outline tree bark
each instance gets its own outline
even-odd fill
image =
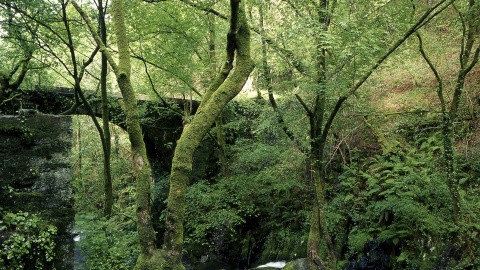
[[[104,191],[105,195],[104,216],[108,217],[112,214],[113,200],[113,192],[111,171],[111,167],[110,163],[111,159],[111,137],[109,123],[109,111],[107,95],[107,78],[108,64],[106,56],[102,52],[101,67],[100,86],[101,90],[102,100],[102,117],[104,136],[105,143],[104,150]],[[107,40],[107,35],[105,21],[105,13],[103,5],[102,0],[98,0],[99,26],[100,30],[100,34],[103,44],[106,44]]]
[[[172,169],[170,179],[170,190],[168,200],[167,211],[166,232],[164,236],[163,257],[170,265],[168,269],[181,269],[181,255],[183,244],[183,233],[184,211],[186,187],[192,168],[192,160],[194,151],[220,114],[224,106],[240,92],[254,67],[254,64],[250,56],[250,34],[242,2],[231,0],[231,10],[232,14],[230,23],[231,27],[227,36],[228,40],[227,45],[227,60],[224,67],[232,64],[235,50],[237,57],[235,71],[216,88],[216,86],[222,78],[226,78],[225,73],[220,73],[214,81],[202,100],[200,107],[190,125],[185,129],[180,138],[177,145],[172,163]]]
[[[467,75],[478,62],[480,51],[480,44],[475,50],[474,45],[477,40],[478,30],[478,18],[474,16],[465,20],[459,12],[459,17],[463,27],[463,34],[461,47],[460,64],[452,100],[450,104],[450,111],[448,111],[443,93],[443,80],[423,49],[423,43],[420,34],[416,34],[419,41],[419,49],[424,59],[427,63],[434,74],[438,84],[437,94],[440,101],[443,116],[442,127],[444,151],[443,155],[446,167],[447,183],[452,197],[453,217],[455,225],[460,226],[463,224],[461,199],[459,189],[459,182],[455,167],[454,144],[454,128],[453,124],[458,114],[458,108],[460,104],[461,98],[465,85],[465,80]],[[475,3],[469,0],[469,13],[473,13]]]
[[[308,242],[308,248],[309,264],[311,269],[324,269],[322,268],[332,269],[336,269],[336,258],[334,250],[334,246],[328,231],[325,210],[326,206],[325,193],[325,176],[324,153],[324,147],[327,139],[322,136],[324,118],[326,103],[326,49],[322,47],[324,42],[321,34],[317,38],[317,68],[316,66],[317,73],[316,78],[317,84],[315,101],[313,110],[307,111],[309,116],[311,140],[311,153],[313,176],[315,191],[313,205],[313,211],[310,232]],[[330,25],[330,16],[332,15],[327,13],[328,5],[328,0],[319,0],[318,23],[326,33]],[[329,259],[325,267],[318,255],[318,246],[323,236],[327,244]]]
[[[138,107],[133,88],[131,84],[130,77],[131,67],[130,62],[129,45],[126,33],[126,28],[122,0],[112,0],[112,13],[119,52],[119,64],[115,62],[96,31],[89,18],[76,2],[73,0],[71,2],[80,14],[87,24],[94,39],[102,52],[106,57],[116,76],[118,85],[122,94],[124,105],[124,111],[126,118],[127,131],[131,145],[131,149],[135,171],[136,183],[136,203],[137,229],[141,250],[141,254],[137,261],[137,269],[142,269],[142,265],[145,257],[149,258],[158,253],[154,244],[155,236],[151,220],[150,211],[150,206],[151,194],[150,190],[151,178],[151,171],[147,156],[139,119]]]
[[[207,14],[208,19],[209,37],[208,39],[209,49],[208,53],[209,59],[210,74],[211,82],[213,82],[216,76],[216,68],[217,64],[216,57],[215,34],[216,36],[215,25],[215,16],[212,14]],[[226,145],[225,143],[222,119],[221,114],[215,122],[217,134],[217,143],[219,159],[221,166],[221,172],[224,178],[229,176],[228,165],[226,155]]]

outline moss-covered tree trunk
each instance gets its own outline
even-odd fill
[[[314,186],[314,193],[313,210],[309,237],[307,246],[310,269],[336,269],[336,257],[334,251],[334,246],[328,231],[326,219],[325,179],[324,150],[326,139],[325,132],[328,133],[328,126],[324,132],[323,128],[326,100],[326,50],[323,46],[323,38],[320,33],[317,38],[316,77],[315,99],[313,105],[313,110],[309,109],[297,94],[297,97],[306,111],[309,118],[311,142],[311,158]],[[320,0],[318,4],[318,23],[324,32],[328,31],[331,14],[328,13],[328,0]],[[319,255],[319,245],[323,240],[326,242],[329,256],[327,264],[323,262]]]
[[[208,18],[208,26],[209,34],[208,41],[209,49],[208,54],[209,58],[210,76],[211,81],[213,82],[216,76],[216,68],[217,64],[216,57],[215,35],[216,37],[215,24],[215,15],[211,13],[207,14]],[[228,170],[228,166],[226,154],[226,145],[224,135],[222,119],[221,114],[215,122],[217,134],[217,143],[219,159],[221,166],[221,172],[224,177],[228,177],[229,173]]]
[[[31,53],[26,56],[16,63],[13,69],[8,72],[0,72],[0,104],[9,99],[9,94],[17,90],[24,78],[28,70],[28,63],[32,57]],[[16,73],[17,75],[15,79],[13,78]]]
[[[146,153],[146,149],[141,129],[136,98],[130,79],[131,66],[130,61],[129,45],[127,37],[122,0],[112,0],[112,13],[119,54],[119,64],[115,62],[96,31],[89,18],[76,2],[72,0],[71,2],[86,22],[89,27],[90,31],[101,51],[106,57],[116,76],[118,85],[122,94],[124,105],[124,111],[126,118],[127,131],[131,145],[131,149],[135,171],[136,185],[136,202],[137,230],[141,248],[141,254],[138,261],[143,262],[141,258],[148,257],[156,253],[154,242],[155,237],[150,214],[150,196],[151,172]]]
[[[155,248],[154,241],[155,237],[152,225],[150,212],[151,192],[150,188],[151,184],[151,169],[147,158],[145,145],[139,119],[139,114],[134,90],[131,83],[130,76],[131,70],[129,46],[126,30],[122,0],[112,0],[112,13],[119,54],[119,61],[117,69],[114,69],[118,85],[121,91],[125,107],[126,125],[130,141],[136,180],[136,204],[137,230],[141,248],[141,254],[147,256],[155,252]]]
[[[322,269],[325,267],[328,269],[335,269],[336,265],[336,260],[333,243],[328,231],[326,219],[325,178],[324,150],[326,139],[323,135],[323,126],[326,101],[325,86],[325,75],[324,71],[325,63],[325,50],[321,49],[319,59],[321,67],[319,74],[318,85],[317,89],[318,93],[316,97],[314,112],[309,112],[310,130],[310,135],[312,139],[311,144],[311,161],[313,174],[314,188],[314,195],[312,219],[308,242],[308,254],[310,269]],[[326,241],[329,255],[328,261],[325,265],[319,256],[319,245],[322,239]]]
[[[250,34],[243,6],[243,1],[231,0],[231,25],[227,40],[227,65],[233,64],[231,60],[236,51],[236,66],[234,72],[229,77],[219,84],[225,74],[219,74],[208,91],[205,95],[201,105],[190,125],[185,129],[180,138],[177,145],[172,163],[172,169],[170,179],[170,189],[167,207],[167,212],[166,231],[164,237],[163,258],[167,267],[162,269],[182,269],[181,261],[183,242],[183,228],[185,208],[185,201],[186,187],[192,168],[193,153],[200,143],[202,139],[215,122],[226,104],[240,92],[254,67],[254,64],[250,56]]]
[[[136,180],[136,191],[137,229],[141,247],[141,251],[135,269],[184,269],[181,260],[183,241],[183,229],[186,186],[192,167],[192,157],[201,140],[214,123],[224,106],[240,92],[254,67],[254,64],[250,56],[250,34],[244,11],[240,6],[240,2],[236,0],[231,0],[231,7],[232,13],[230,30],[227,36],[227,60],[205,95],[195,117],[184,131],[177,145],[172,165],[171,182],[167,208],[167,228],[164,238],[164,244],[162,250],[157,250],[154,245],[154,234],[150,214],[150,168],[147,158],[140,125],[137,105],[130,79],[130,60],[123,9],[123,4],[121,0],[112,0],[112,9],[119,54],[119,62],[118,66],[101,40],[89,18],[76,2],[72,0],[71,2],[89,26],[90,31],[100,49],[106,56],[115,74],[124,100],[127,130],[131,144]],[[235,52],[237,56],[235,72],[227,78],[232,68]]]

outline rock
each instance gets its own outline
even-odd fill
[[[225,263],[217,261],[210,261],[203,264],[198,265],[193,267],[194,270],[230,270],[231,268],[230,266]]]
[[[294,261],[288,262],[282,270],[309,270],[308,258],[302,258]]]
[[[73,238],[70,232],[73,226],[75,213],[74,213],[71,182],[72,176],[69,158],[72,140],[72,136],[70,128],[71,118],[63,116],[44,115],[27,110],[22,116],[0,116],[0,199],[0,206],[4,212],[16,213],[20,212],[37,213],[39,217],[57,228],[57,236],[55,240],[56,245],[54,261],[44,267],[46,269],[51,269],[54,265],[56,269],[73,269]]]

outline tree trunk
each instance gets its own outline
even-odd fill
[[[113,192],[110,160],[111,162],[111,137],[109,123],[109,110],[107,96],[107,70],[108,66],[107,57],[102,53],[101,66],[101,70],[100,85],[102,96],[102,118],[105,144],[104,149],[104,191],[105,195],[104,216],[108,217],[112,214],[113,200]],[[105,15],[102,0],[98,0],[99,25],[101,38],[102,41],[105,45],[107,40],[107,35],[105,21]]]
[[[17,90],[24,78],[28,70],[28,64],[32,56],[30,55],[24,58],[17,62],[12,70],[8,73],[0,72],[0,105],[7,99],[9,94]],[[13,81],[11,81],[14,75],[20,69],[18,73],[17,78]]]
[[[150,206],[151,194],[150,190],[151,178],[151,172],[146,153],[146,149],[141,129],[136,98],[130,79],[131,66],[130,61],[129,45],[127,37],[122,0],[112,0],[112,13],[119,54],[119,64],[116,63],[99,36],[87,15],[74,0],[71,2],[86,22],[95,41],[102,52],[106,57],[116,76],[118,85],[122,94],[124,105],[123,109],[126,117],[126,124],[130,142],[136,181],[136,203],[137,229],[141,250],[140,256],[137,261],[137,269],[141,269],[145,259],[158,254],[154,244],[155,236],[151,220],[150,211]]]
[[[443,82],[436,68],[435,68],[423,49],[423,43],[420,34],[417,34],[419,42],[419,49],[424,59],[427,63],[434,74],[438,83],[438,88],[437,92],[441,105],[443,117],[442,126],[444,152],[443,154],[446,167],[447,183],[452,197],[453,217],[455,225],[460,226],[463,224],[461,211],[462,207],[459,189],[459,182],[455,167],[454,146],[454,128],[453,124],[458,114],[458,108],[460,104],[461,98],[465,85],[465,80],[467,75],[479,61],[480,47],[478,44],[475,50],[474,45],[477,40],[478,30],[479,25],[478,18],[474,16],[464,21],[461,14],[459,13],[460,19],[462,19],[463,33],[461,48],[460,63],[460,69],[458,72],[456,83],[452,100],[450,104],[450,111],[447,111],[445,99],[443,93]],[[474,1],[469,1],[470,14],[474,9]]]
[[[167,212],[166,231],[164,237],[163,258],[168,265],[167,269],[182,269],[181,262],[181,255],[183,244],[183,225],[184,219],[186,186],[192,169],[192,162],[193,154],[203,138],[220,114],[224,106],[240,92],[254,67],[254,64],[250,56],[250,34],[245,15],[243,5],[243,1],[231,0],[231,28],[228,34],[227,51],[227,59],[231,59],[235,50],[237,55],[236,66],[234,73],[224,80],[216,90],[215,86],[225,74],[219,74],[213,84],[205,95],[201,105],[190,125],[185,129],[180,138],[177,145],[172,163],[172,169],[170,179],[170,190],[168,199]]]
[[[308,243],[309,264],[311,269],[323,269],[324,266],[328,269],[336,269],[336,258],[334,250],[334,246],[328,231],[325,210],[326,206],[325,193],[325,177],[324,150],[326,139],[323,135],[323,126],[326,103],[326,50],[322,44],[324,44],[323,38],[320,34],[317,38],[317,85],[315,102],[313,111],[309,111],[309,116],[311,139],[311,155],[315,189],[311,227]],[[328,31],[330,21],[329,17],[332,16],[327,12],[328,6],[328,0],[319,0],[318,21],[324,31]],[[318,253],[318,245],[323,237],[326,241],[329,255],[329,260],[326,266],[322,265]]]
[[[216,76],[216,67],[217,63],[216,58],[215,33],[215,16],[212,14],[208,14],[209,39],[208,37],[209,50],[208,54],[209,58],[210,76],[211,82],[213,82]],[[217,143],[219,159],[221,166],[221,172],[224,177],[228,177],[229,173],[228,172],[228,165],[226,155],[226,147],[223,130],[222,123],[222,119],[221,114],[215,122],[217,133]]]

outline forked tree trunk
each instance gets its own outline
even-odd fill
[[[227,60],[224,66],[205,95],[201,105],[190,125],[183,132],[177,144],[172,164],[172,169],[170,179],[170,189],[167,207],[166,231],[164,236],[163,257],[169,269],[182,269],[181,262],[181,255],[183,244],[183,226],[184,220],[186,187],[192,168],[192,160],[194,152],[205,135],[215,122],[226,104],[241,91],[255,65],[250,56],[250,34],[243,6],[243,1],[231,0],[231,22],[230,30],[227,36]],[[233,62],[234,51],[237,54],[236,65],[233,74],[226,78]]]
[[[383,62],[392,53],[412,35],[416,31],[425,25],[426,22],[430,20],[441,12],[455,0],[449,0],[446,4],[442,6],[447,0],[441,0],[439,3],[428,9],[410,29],[390,47],[390,49],[381,56],[352,87],[347,93],[339,98],[328,118],[326,118],[325,126],[323,126],[325,102],[325,58],[326,54],[324,49],[319,45],[318,50],[317,66],[318,74],[317,80],[319,88],[313,111],[308,108],[298,95],[296,96],[306,111],[310,121],[312,161],[314,173],[315,192],[315,196],[310,234],[309,233],[308,250],[309,264],[312,269],[321,269],[325,267],[328,269],[336,269],[336,260],[333,243],[328,233],[325,212],[326,203],[324,191],[325,183],[325,177],[323,156],[326,140],[332,124],[337,114],[345,101],[358,90],[370,76]],[[329,256],[329,261],[324,266],[318,254],[318,245],[322,239],[322,234],[327,244]],[[319,22],[327,27],[329,24],[329,16],[323,13],[327,11],[327,0],[320,0],[319,6],[323,7],[319,11]],[[321,40],[317,44],[322,44]]]

